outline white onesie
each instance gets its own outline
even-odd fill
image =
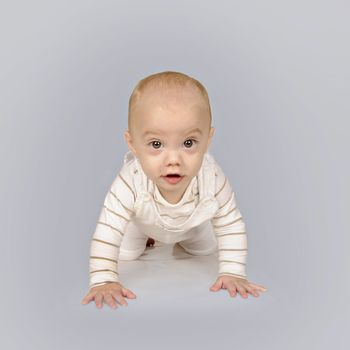
[[[123,247],[126,239],[128,239],[128,250],[132,241],[132,234],[129,239],[127,228],[132,225],[140,230],[141,241],[135,243],[133,250],[138,251],[137,256],[143,252],[148,236],[166,244],[178,242],[190,242],[201,236],[201,229],[207,224],[211,224],[215,239],[215,246],[208,247],[208,239],[206,250],[202,247],[200,254],[208,254],[218,251],[219,265],[219,275],[231,275],[241,278],[246,278],[245,270],[247,254],[247,235],[244,223],[240,212],[236,205],[234,193],[227,178],[210,153],[205,153],[202,165],[197,175],[192,179],[180,201],[174,205],[165,200],[152,180],[145,175],[137,158],[130,151],[125,154],[123,167],[113,182],[105,198],[104,202],[91,243],[90,254],[90,288],[106,283],[119,281],[118,268],[118,263],[120,251]],[[196,254],[196,252],[182,245],[190,253]],[[120,252],[127,255],[128,251]]]

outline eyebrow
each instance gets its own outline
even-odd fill
[[[157,131],[153,131],[147,130],[149,131],[145,131],[142,136],[144,137],[150,135],[150,134],[153,135],[162,135],[162,133]],[[197,133],[202,134],[202,131],[198,128],[194,128],[196,129],[193,129],[186,133],[186,135],[193,134],[193,133]]]

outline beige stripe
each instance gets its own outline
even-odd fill
[[[248,249],[218,249],[218,251],[248,251]]]
[[[113,246],[117,248],[121,247],[119,246],[114,244],[106,241],[101,240],[94,238],[91,240],[106,244]]]
[[[237,218],[231,222],[221,225],[213,225],[213,227],[218,228],[220,228],[228,226],[242,219],[242,216],[238,217],[240,218]]]
[[[227,181],[227,177],[225,175],[225,180],[223,185],[222,188],[214,195],[216,196],[222,191],[225,186]]]
[[[112,226],[106,223],[104,223],[100,221],[98,221],[97,224],[99,224],[107,226],[121,234],[121,236],[124,236],[124,233]]]
[[[224,205],[223,203],[223,205],[219,207],[219,209],[223,208],[231,199],[233,195],[233,192],[231,192],[231,194],[229,198],[225,203]]]
[[[117,216],[122,218],[127,221],[131,221],[130,220],[119,214],[110,209],[104,205],[104,208],[108,210],[110,212],[116,215]]]
[[[227,260],[219,260],[219,262],[223,262],[230,263],[232,262],[243,265],[247,265],[244,263],[240,262],[232,260],[233,261]]]
[[[119,263],[117,261],[109,258],[99,257],[94,256],[90,256],[91,259],[97,259],[110,261],[115,263]]]
[[[117,199],[124,209],[130,212],[130,213],[134,213],[132,212],[134,211],[126,207],[116,195],[113,191],[110,190],[110,193]]]
[[[117,272],[109,269],[105,269],[103,270],[99,270],[91,271],[90,274],[98,272],[111,272],[117,275],[119,275]]]
[[[227,214],[221,216],[215,217],[213,217],[213,220],[215,220],[225,217],[235,210],[236,210],[236,207],[234,207],[234,208],[230,210]]]
[[[184,203],[182,204],[185,205],[191,203],[195,201],[195,199],[193,199]]]
[[[119,283],[116,281],[103,281],[105,282],[101,282],[95,283],[91,285],[90,286],[91,289],[93,286],[101,285],[109,283]]]
[[[222,234],[218,235],[220,234],[215,235],[219,238],[220,237],[232,235],[244,235],[246,234],[245,230],[244,232],[230,233]]]
[[[135,202],[136,200],[136,196],[134,192],[130,186],[119,173],[118,175],[128,188],[129,188],[133,195],[134,199]]]
[[[239,276],[245,278],[248,276],[237,274],[236,274],[228,272],[222,272],[218,274],[222,276],[223,275],[228,275]]]
[[[172,219],[176,219],[182,217],[188,217],[192,214],[188,215],[182,215],[175,217],[173,217],[167,214],[160,214],[160,216],[166,216]]]

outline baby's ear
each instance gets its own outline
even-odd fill
[[[213,128],[212,126],[209,133],[210,142],[211,141],[213,136],[214,136],[215,130],[214,126]]]
[[[129,131],[130,130],[126,130],[124,133],[124,138],[127,144],[130,151],[135,155],[136,155],[136,151],[133,145],[133,140],[131,135]]]
[[[213,127],[212,126],[209,132],[208,140],[207,149],[207,151],[210,145],[215,132],[215,128]]]

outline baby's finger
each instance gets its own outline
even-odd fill
[[[105,296],[105,300],[108,305],[112,308],[115,309],[113,308],[117,308],[117,304],[115,300],[113,298],[111,294],[106,294]]]
[[[128,306],[127,302],[126,301],[123,297],[124,296],[119,293],[121,292],[113,292],[113,297],[117,300],[120,305],[124,306]]]
[[[252,287],[249,285],[245,287],[248,292],[249,293],[253,295],[255,297],[259,297],[259,295],[256,289]]]
[[[230,281],[223,283],[222,288],[223,289],[227,289],[228,292],[230,296],[235,296],[236,294],[236,287],[234,282]]]
[[[94,293],[89,293],[83,298],[82,303],[83,305],[87,304],[94,299]]]
[[[122,291],[123,296],[128,297],[126,298],[132,299],[136,298],[136,295],[131,291],[129,289],[123,288]]]
[[[268,289],[263,286],[258,284],[252,283],[249,284],[259,290],[264,292],[267,291],[267,290]]]
[[[246,292],[245,287],[244,287],[240,285],[236,285],[236,287],[243,298],[247,298],[247,296],[248,296]]]
[[[235,285],[231,286],[228,288],[227,289],[229,293],[229,294],[231,297],[235,297],[237,292]]]
[[[103,306],[103,294],[101,293],[96,293],[95,298],[94,297],[95,303],[97,308],[102,308]]]

